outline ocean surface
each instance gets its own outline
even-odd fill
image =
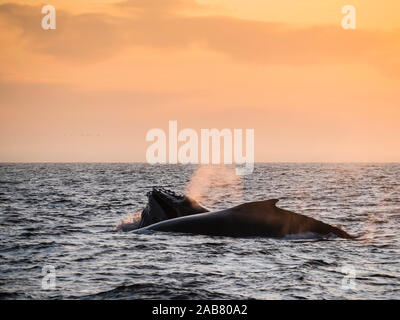
[[[235,176],[228,170],[218,168],[207,170],[191,165],[106,164],[0,164],[0,299],[318,299],[400,299],[400,164],[301,164],[269,163],[256,165],[253,174],[243,177]],[[331,238],[323,239],[314,236],[285,239],[215,237],[161,233],[149,234],[115,231],[124,219],[134,219],[133,213],[140,211],[147,202],[146,193],[154,186],[162,186],[178,192],[188,192],[210,209],[221,209],[248,201],[279,198],[278,206],[319,219],[328,223],[342,226],[351,234],[359,236],[356,241]]]

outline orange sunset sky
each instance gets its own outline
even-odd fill
[[[349,161],[400,162],[400,1],[396,0],[215,0],[79,0],[50,0],[46,2],[31,0],[27,1],[0,1],[0,162],[93,162],[122,162],[145,161],[146,148],[152,143],[145,141],[146,132],[153,128],[168,129],[168,120],[178,120],[178,129],[222,128],[255,128],[255,161],[312,161],[335,162]],[[52,4],[57,11],[57,29],[45,31],[41,27],[41,7],[46,4]],[[343,5],[355,5],[357,30],[344,30],[341,25]]]

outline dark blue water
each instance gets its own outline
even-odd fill
[[[241,179],[220,173],[219,168],[206,174],[194,174],[197,167],[178,165],[152,166],[145,164],[0,164],[0,298],[7,299],[63,299],[87,298],[92,299],[144,299],[148,298],[185,299],[227,299],[231,298],[288,299],[314,298],[319,299],[400,299],[400,164],[257,164],[253,174]],[[358,241],[335,239],[286,239],[282,240],[261,238],[243,239],[169,234],[163,233],[148,235],[128,233],[114,230],[121,220],[142,208],[146,202],[145,194],[153,186],[162,186],[178,191],[183,191],[189,186],[205,206],[217,209],[225,208],[246,201],[279,198],[278,206],[314,217],[328,223],[344,226],[349,233],[360,236]],[[48,267],[53,268],[55,282],[42,281]]]

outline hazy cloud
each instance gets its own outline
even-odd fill
[[[174,11],[184,9],[196,9],[203,8],[203,6],[192,0],[161,0],[163,1],[157,0],[126,0],[115,4],[115,6],[125,8],[130,8],[144,10],[149,10],[153,13],[155,12],[170,11]]]
[[[195,2],[176,0],[157,1],[151,0],[132,0],[119,3],[120,8],[127,7],[147,10],[151,13],[156,6],[162,14],[143,14],[134,15],[130,18],[113,16],[105,14],[94,14],[74,15],[61,10],[57,10],[57,30],[43,31],[40,26],[42,15],[39,7],[10,4],[0,5],[0,17],[22,30],[16,41],[24,41],[26,49],[50,55],[61,59],[78,62],[87,62],[100,60],[112,56],[126,47],[143,46],[162,48],[184,48],[192,44],[196,44],[246,63],[279,64],[343,64],[362,63],[374,66],[393,76],[400,76],[399,57],[400,49],[397,43],[400,36],[400,31],[375,32],[359,30],[344,30],[339,26],[317,26],[309,28],[296,29],[284,24],[254,21],[222,16],[190,16],[176,13],[175,10],[196,4]]]

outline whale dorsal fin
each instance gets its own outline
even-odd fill
[[[264,207],[265,206],[269,206],[276,207],[276,203],[280,200],[278,199],[268,199],[270,200],[265,200],[261,201],[253,202],[254,204],[260,206]]]
[[[278,199],[271,199],[266,201],[272,204],[270,205],[276,206],[276,203],[280,200]]]
[[[267,200],[259,201],[245,203],[238,206],[236,208],[243,212],[243,211],[248,212],[254,212],[255,210],[259,212],[264,212],[263,209],[270,208],[276,208],[276,203],[280,200],[278,199],[271,199]]]

